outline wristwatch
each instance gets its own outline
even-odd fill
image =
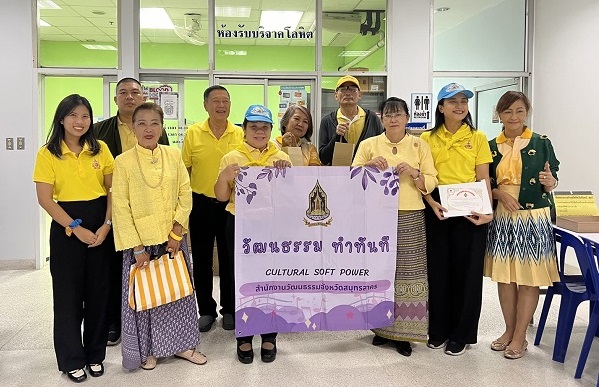
[[[112,227],[112,222],[111,220],[107,220],[103,223],[105,224],[111,227]]]

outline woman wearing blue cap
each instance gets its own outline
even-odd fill
[[[226,229],[226,241],[230,259],[230,267],[234,268],[235,205],[235,198],[234,181],[241,167],[254,166],[264,166],[280,168],[286,168],[291,166],[290,157],[278,148],[270,139],[273,125],[272,114],[269,109],[261,105],[251,105],[246,111],[243,123],[244,142],[236,148],[223,156],[220,163],[218,179],[214,187],[216,197],[219,201],[228,202],[226,209],[230,214],[227,220]],[[276,341],[276,332],[272,333],[262,334],[261,357],[262,362],[271,362],[275,360],[277,352]],[[254,355],[252,345],[253,336],[247,337],[237,337],[237,356],[239,361],[245,364],[252,364]],[[232,296],[236,294],[234,282],[233,285]],[[234,298],[231,303],[235,305]]]
[[[427,248],[429,291],[429,332],[428,347],[436,349],[445,348],[445,353],[455,356],[463,354],[468,344],[477,343],[477,332],[482,300],[483,259],[486,245],[487,223],[492,220],[492,215],[475,213],[469,216],[445,218],[443,213],[447,210],[440,205],[438,191],[434,190],[432,194],[425,196],[426,203],[425,216],[427,231]],[[442,88],[438,95],[438,103],[435,115],[435,127],[429,132],[423,133],[421,138],[429,144],[438,174],[439,185],[466,183],[485,180],[490,193],[489,178],[489,163],[493,162],[486,136],[474,128],[468,106],[468,100],[473,97],[473,93],[457,83],[450,83]]]

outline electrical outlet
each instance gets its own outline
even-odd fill
[[[14,138],[6,138],[6,150],[14,150]]]
[[[25,148],[25,137],[17,137],[17,150],[24,150]]]

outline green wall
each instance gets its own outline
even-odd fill
[[[216,46],[216,70],[232,71],[296,71],[315,72],[314,47],[300,46]],[[117,51],[90,50],[83,47],[80,42],[40,41],[40,66],[45,67],[101,68],[117,68]],[[99,77],[64,77],[46,76],[45,81],[45,102],[44,131],[48,132],[57,105],[66,96],[73,93],[78,93],[89,99],[94,111],[94,122],[103,117],[103,80]],[[201,46],[186,44],[141,44],[141,68],[166,69],[207,69],[208,56],[207,45]],[[184,111],[186,125],[206,119],[207,115],[203,107],[203,92],[209,85],[206,79],[184,79]],[[225,85],[230,92],[232,101],[230,120],[235,123],[241,123],[246,109],[251,104],[262,103],[264,92],[262,85]],[[379,36],[365,36],[355,40],[346,47],[323,47],[322,67],[323,71],[336,71],[354,58],[338,56],[344,50],[363,50],[369,48],[379,40]],[[382,48],[355,66],[367,67],[372,71],[384,71],[385,49]],[[268,86],[268,106],[276,117],[278,111],[279,93],[279,86]],[[231,51],[248,51],[246,56],[219,55],[219,48]],[[323,78],[322,88],[333,89],[337,78]],[[110,114],[114,115],[117,107],[112,100],[115,85],[111,83]],[[272,137],[280,134],[276,118]],[[165,126],[172,127],[177,126],[177,122],[172,120],[165,122]],[[96,44],[116,44],[111,42],[104,43],[96,42]]]

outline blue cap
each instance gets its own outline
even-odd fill
[[[263,105],[250,105],[245,114],[245,118],[247,121],[258,122],[266,122],[272,124],[274,124],[271,111]]]
[[[451,83],[444,86],[440,91],[438,95],[438,101],[441,101],[443,99],[450,98],[460,93],[464,94],[468,99],[472,98],[475,94],[471,91],[466,89],[462,85],[455,83]]]

